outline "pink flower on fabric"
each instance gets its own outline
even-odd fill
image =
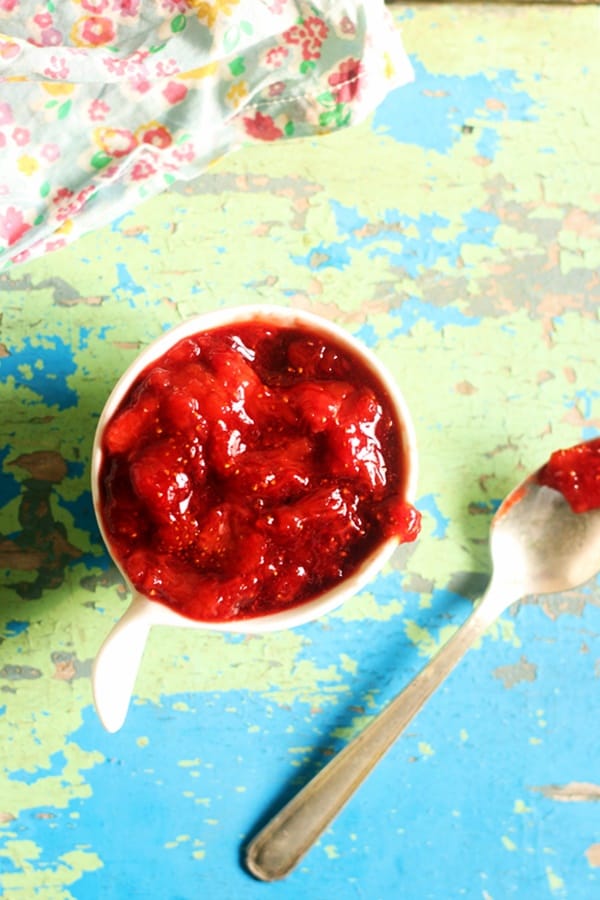
[[[190,162],[194,161],[195,157],[194,145],[190,140],[173,149],[172,154],[175,159],[179,162]]]
[[[169,13],[187,13],[190,9],[190,4],[189,0],[159,0],[161,7]]]
[[[116,164],[105,166],[100,172],[98,177],[102,179],[109,180],[113,178],[119,171],[119,166],[120,165]]]
[[[69,68],[64,59],[53,55],[50,60],[51,65],[44,69],[44,74],[49,78],[57,80],[66,80],[69,75]]]
[[[339,25],[341,33],[345,35],[352,36],[356,35],[356,28],[355,24],[348,16],[344,16]]]
[[[13,122],[12,107],[6,102],[0,102],[0,125],[4,125],[9,124]]]
[[[364,73],[362,64],[360,60],[350,58],[340,63],[336,72],[330,75],[328,79],[328,84],[332,87],[332,91],[337,103],[348,103],[355,99],[359,94],[361,84],[361,80]]]
[[[152,83],[148,80],[146,76],[139,74],[129,79],[129,83],[132,88],[136,91],[141,94],[147,93],[152,87]]]
[[[9,40],[0,40],[0,58],[8,60],[17,57],[21,52],[18,44]]]
[[[135,18],[139,15],[140,7],[140,0],[113,0],[113,10],[118,13],[123,17]]]
[[[11,261],[16,264],[26,261],[30,256],[30,250],[25,249],[11,257]]]
[[[20,0],[0,0],[0,10],[7,12],[12,12],[18,4]]]
[[[41,149],[41,156],[49,162],[53,162],[57,160],[60,156],[60,149],[58,145],[54,143],[49,143],[44,145]]]
[[[284,63],[286,58],[289,54],[289,52],[284,46],[278,46],[270,49],[266,54],[264,59],[265,65],[271,68],[280,68]]]
[[[0,213],[0,236],[6,240],[9,247],[15,243],[31,228],[30,224],[26,223],[21,212],[13,206],[7,208],[6,213]]]
[[[176,59],[172,58],[157,63],[156,70],[157,76],[166,77],[178,74],[181,71]]]
[[[66,203],[60,205],[56,211],[55,216],[58,221],[64,221],[72,217],[82,209],[88,198],[96,192],[97,188],[93,185],[89,185],[75,194],[69,191],[65,196]]]
[[[50,252],[57,249],[63,248],[66,244],[66,240],[63,238],[59,238],[54,240],[50,240],[46,242],[45,247],[46,251]]]
[[[274,141],[283,137],[283,132],[275,124],[272,118],[257,111],[254,117],[244,117],[243,122],[247,134],[256,139],[266,141]]]
[[[269,86],[268,93],[270,97],[277,97],[281,95],[285,91],[286,87],[286,83],[283,81],[279,81],[273,83]]]
[[[267,7],[271,13],[277,14],[281,14],[283,12],[287,2],[287,0],[265,0]]]
[[[18,127],[13,130],[12,135],[13,140],[17,145],[22,147],[29,143],[30,139],[30,133],[28,129],[22,127]]]
[[[43,30],[41,33],[41,46],[59,46],[62,42],[62,35],[60,31],[52,27]]]
[[[53,20],[51,14],[46,12],[36,14],[33,18],[34,23],[41,28],[47,28],[53,26]]]
[[[76,210],[74,205],[70,203],[66,203],[66,204],[58,206],[55,212],[55,217],[57,221],[62,222],[68,219],[73,215]]]
[[[130,62],[136,66],[141,66],[149,55],[149,51],[142,49],[137,49],[131,54],[129,58]]]
[[[107,8],[109,4],[109,0],[81,0],[81,4],[82,8],[88,11],[97,15],[103,12]]]
[[[143,159],[136,162],[131,171],[131,180],[138,181],[144,180],[156,173],[155,167],[147,160]]]
[[[106,58],[101,60],[103,64],[110,73],[118,76],[119,77],[125,75],[128,65],[128,60],[126,59],[114,58],[116,59]]]
[[[186,97],[188,89],[185,85],[179,82],[169,81],[165,88],[162,91],[163,95],[172,106],[179,103]]]
[[[88,108],[88,112],[89,118],[93,121],[103,121],[110,110],[109,105],[103,101],[98,99],[93,99]]]
[[[69,200],[73,195],[73,191],[66,187],[60,187],[55,193],[52,198],[52,202],[55,204],[59,204],[65,200]]]
[[[76,21],[71,32],[71,36],[75,44],[79,46],[93,47],[102,46],[107,44],[114,40],[116,34],[114,24],[110,18],[102,16],[90,16],[88,17],[83,17]]]
[[[317,60],[320,56],[320,49],[328,33],[328,27],[324,20],[316,16],[311,16],[303,21],[301,24],[295,25],[283,34],[284,39],[287,43],[295,45],[298,44],[302,47],[302,55],[304,60]]]

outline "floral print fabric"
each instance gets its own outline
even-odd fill
[[[411,79],[411,68],[394,25],[381,0],[344,0],[308,3],[297,0],[47,0],[0,0],[0,271],[60,247],[125,212],[178,179],[194,179],[219,157],[249,141],[271,142],[322,134],[360,122],[393,88]]]

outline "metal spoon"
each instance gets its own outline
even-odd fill
[[[528,478],[505,499],[492,519],[490,540],[493,574],[486,592],[466,621],[428,664],[408,685],[368,726],[329,763],[263,828],[246,849],[246,865],[253,876],[265,881],[281,879],[290,872],[321,834],[425,703],[479,637],[515,601],[528,595],[559,592],[574,588],[591,578],[600,570],[600,509],[578,514],[574,513],[560,492],[537,484],[537,473]]]

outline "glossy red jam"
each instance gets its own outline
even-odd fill
[[[582,513],[600,507],[600,437],[566,449],[562,449],[554,452],[547,463],[538,474],[539,483],[561,492],[575,513]]]
[[[272,613],[302,603],[345,578],[384,539],[395,535],[402,541],[413,541],[419,532],[420,515],[405,499],[401,439],[388,397],[360,358],[337,344],[301,328],[272,327],[252,322],[210,331],[180,341],[140,376],[105,429],[100,480],[103,524],[113,552],[136,589],[195,620],[228,620]]]

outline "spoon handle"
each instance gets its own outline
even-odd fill
[[[450,673],[466,652],[511,601],[490,586],[479,604],[460,628],[425,667],[388,705],[371,723],[310,781],[292,799],[259,833],[246,848],[246,861],[249,870],[258,880],[271,881],[285,877],[309,849],[435,690]]]

